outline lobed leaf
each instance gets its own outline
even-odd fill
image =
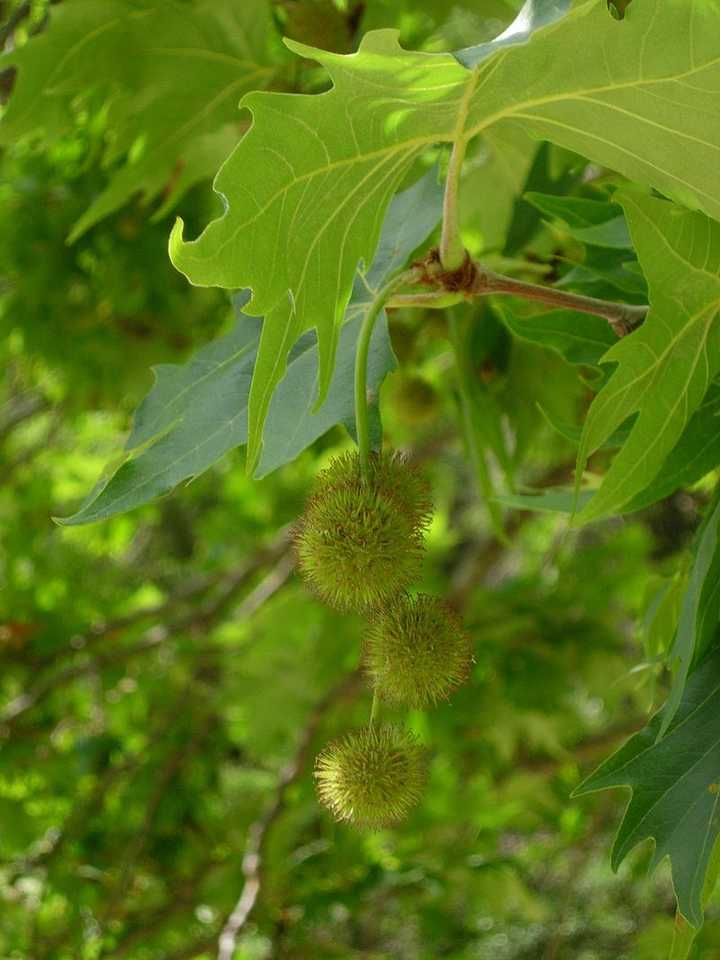
[[[160,214],[171,207],[192,184],[212,176],[235,144],[240,131],[237,103],[246,91],[269,84],[276,72],[267,44],[272,31],[268,0],[245,0],[239,4],[221,5],[206,2],[190,5],[169,0],[136,3],[131,0],[76,0],[53,8],[48,28],[23,46],[0,58],[0,67],[18,67],[18,79],[0,125],[0,144],[9,144],[28,134],[41,134],[47,144],[59,138],[71,127],[75,98],[99,90],[108,103],[108,139],[103,160],[113,169],[107,186],[73,227],[71,241],[140,192],[147,202],[164,193]]]
[[[95,521],[135,508],[169,491],[178,484],[205,471],[225,453],[247,442],[247,410],[250,385],[260,339],[261,321],[238,310],[238,319],[232,332],[206,346],[184,365],[163,365],[155,368],[156,384],[137,410],[125,460],[93,490],[77,512],[60,522],[71,526]],[[265,428],[265,443],[256,474],[261,477],[296,457],[301,451],[338,422],[353,427],[353,381],[356,342],[373,290],[398,268],[427,237],[440,218],[442,198],[435,169],[394,199],[388,212],[376,257],[368,272],[358,274],[345,325],[341,328],[337,363],[328,395],[316,413],[311,410],[317,389],[317,346],[312,333],[301,339],[290,356],[287,373],[275,393]],[[376,398],[374,422],[376,443],[380,434],[377,398],[382,380],[395,363],[384,314],[377,321],[370,346],[368,383]],[[245,292],[236,301],[236,307],[243,307],[249,296]]]
[[[694,413],[678,442],[666,459],[652,483],[637,495],[623,508],[623,512],[638,510],[666,497],[679,489],[692,486],[720,464],[720,383],[716,380],[711,385],[702,403]]]
[[[619,23],[608,16],[604,0],[587,0],[519,45],[507,45],[501,36],[472,72],[449,55],[412,53],[400,49],[395,31],[368,33],[356,55],[340,56],[289,42],[291,49],[324,65],[332,77],[333,89],[320,96],[253,93],[242,101],[253,113],[253,126],[220,171],[215,185],[228,204],[224,216],[210,224],[197,240],[185,243],[181,221],[173,231],[170,247],[173,262],[194,284],[252,288],[251,313],[266,316],[250,400],[248,457],[253,465],[259,457],[263,422],[292,345],[309,329],[316,328],[320,358],[319,403],[329,387],[340,325],[350,295],[357,262],[371,260],[385,208],[401,180],[420,153],[436,144],[466,141],[491,130],[505,132],[519,125],[537,139],[548,139],[716,216],[720,216],[720,99],[720,62],[715,41],[720,19],[716,5],[648,0]],[[523,32],[522,15],[511,30]]]
[[[685,211],[670,203],[637,194],[623,193],[621,197],[638,255],[649,281],[651,310],[641,328],[619,341],[603,358],[618,365],[588,411],[578,456],[577,477],[581,476],[588,459],[627,418],[637,413],[637,419],[628,439],[607,472],[598,492],[579,514],[579,521],[586,522],[619,511],[656,478],[666,459],[680,439],[692,415],[703,401],[711,380],[720,368],[720,325],[717,318],[720,305],[720,226],[701,214]]]
[[[615,870],[635,846],[648,838],[654,840],[653,867],[667,856],[671,861],[673,883],[680,913],[695,927],[701,926],[703,918],[703,890],[720,824],[717,814],[720,800],[720,654],[714,653],[691,675],[665,737],[658,739],[668,707],[662,709],[645,729],[636,734],[577,788],[573,796],[616,787],[630,787],[632,795],[613,847],[612,862]]]

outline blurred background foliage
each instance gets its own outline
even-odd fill
[[[569,800],[578,779],[641,724],[662,696],[656,656],[668,640],[660,623],[642,625],[648,599],[670,583],[706,496],[703,489],[677,495],[644,512],[577,532],[553,514],[508,513],[499,537],[483,497],[493,465],[477,473],[467,447],[485,443],[481,421],[462,432],[451,338],[463,337],[470,376],[488,411],[502,409],[520,482],[547,487],[570,479],[575,446],[550,428],[537,403],[562,422],[577,422],[590,397],[586,380],[557,353],[512,338],[491,311],[463,326],[442,316],[394,313],[390,328],[401,368],[388,379],[382,395],[387,443],[407,450],[428,474],[436,502],[422,589],[449,596],[475,640],[473,680],[446,705],[408,719],[432,755],[424,802],[399,830],[362,834],[332,823],[313,798],[312,757],[329,737],[366,721],[370,698],[357,669],[362,623],[327,611],[296,581],[288,534],[318,470],[349,441],[338,427],[292,464],[257,484],[246,478],[240,452],[161,502],[99,525],[62,529],[51,517],[69,513],[120,449],[134,408],[150,386],[152,364],[182,360],[231,322],[230,304],[219,291],[190,288],[168,263],[166,248],[171,216],[152,223],[139,201],[97,224],[71,247],[64,242],[71,226],[104,184],[105,103],[90,91],[77,102],[72,130],[48,149],[38,137],[11,145],[0,157],[0,342],[4,372],[0,412],[0,651],[0,956],[5,960],[175,960],[216,957],[221,930],[234,910],[237,960],[363,957],[374,960],[652,960],[666,953],[672,934],[673,899],[666,870],[647,877],[648,849],[637,851],[616,877],[609,869],[609,849],[624,801],[618,794]],[[592,196],[606,176],[576,157],[527,142],[497,158],[497,144],[483,143],[468,170],[467,243],[530,277],[584,269],[588,293],[618,294],[601,258],[520,198],[525,191]],[[519,5],[501,0],[447,2],[278,0],[273,11],[278,30],[316,45],[348,52],[365,28],[396,25],[407,45],[450,50],[494,35]],[[3,3],[3,43],[21,44],[47,21],[47,3]],[[218,202],[204,181],[181,201],[190,228],[205,221]],[[718,909],[712,904],[693,956],[720,959]],[[313,91],[325,82],[312,64],[288,67],[284,86]]]

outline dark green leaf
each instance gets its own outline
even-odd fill
[[[700,530],[696,545],[694,560],[683,601],[675,639],[668,660],[673,673],[673,682],[664,711],[659,737],[665,734],[680,704],[692,663],[705,653],[714,636],[720,616],[720,550],[718,546],[718,529],[720,525],[720,499],[716,499],[715,504]]]
[[[585,198],[561,196],[530,191],[525,194],[525,199],[541,212],[555,219],[563,221],[568,227],[583,229],[603,224],[618,217],[623,217],[622,207],[608,200],[594,200]],[[628,235],[628,247],[631,241]]]
[[[575,364],[597,366],[603,356],[618,340],[606,320],[591,315],[568,310],[559,310],[522,317],[512,313],[505,307],[499,306],[497,310],[503,321],[511,332],[516,336],[556,351],[569,362]]]
[[[648,838],[654,840],[653,866],[670,856],[674,886],[680,911],[694,927],[703,921],[702,897],[704,882],[714,845],[720,831],[718,808],[720,800],[720,655],[715,653],[690,676],[681,701],[665,736],[658,740],[666,708],[657,713],[648,726],[634,736],[576,789],[575,796],[615,787],[630,787],[632,796],[613,847],[612,862],[615,870],[635,846]]]

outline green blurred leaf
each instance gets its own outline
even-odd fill
[[[496,497],[497,501],[507,507],[513,509],[544,512],[565,514],[569,515],[573,513],[575,501],[575,492],[570,488],[557,488],[549,490],[538,491],[537,493],[503,495]],[[580,504],[588,502],[592,494],[587,491],[582,491],[579,497]]]
[[[7,145],[28,134],[40,134],[46,142],[55,142],[71,125],[74,99],[99,88],[108,103],[105,163],[115,169],[108,184],[71,229],[71,241],[140,192],[148,202],[165,191],[161,212],[168,210],[193,183],[213,176],[239,136],[237,102],[247,91],[270,84],[277,69],[269,53],[271,22],[268,0],[245,0],[240,4],[221,5],[205,2],[192,5],[171,1],[134,3],[130,0],[79,0],[53,7],[49,27],[25,45],[0,58],[0,67],[18,67],[18,80],[0,124],[0,142]]]

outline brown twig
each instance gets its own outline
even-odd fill
[[[513,295],[559,308],[569,309],[602,317],[608,322],[619,337],[625,336],[642,323],[647,314],[649,307],[609,301],[568,292],[549,286],[540,285],[514,279],[488,270],[479,263],[475,263],[475,276],[466,293],[470,297],[497,294]]]
[[[395,294],[387,303],[388,308],[413,307],[442,309],[467,300],[490,295],[510,295],[564,309],[573,310],[602,317],[608,322],[619,338],[629,334],[643,322],[649,310],[648,306],[609,301],[572,293],[552,287],[519,280],[493,272],[477,261],[472,260],[468,257],[459,269],[451,272],[443,271],[436,250],[431,252],[415,265],[423,270],[421,284],[436,288],[430,292]]]

